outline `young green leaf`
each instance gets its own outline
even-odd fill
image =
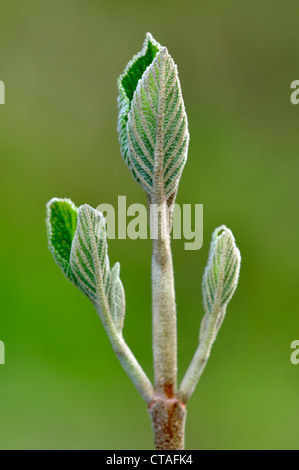
[[[78,208],[78,221],[76,230],[72,245],[70,257],[70,263],[73,275],[76,279],[78,287],[88,296],[93,303],[101,303],[102,299],[108,295],[110,286],[110,268],[106,235],[105,221],[104,216],[99,212],[86,204]]]
[[[221,226],[214,231],[207,266],[204,273],[202,286],[203,292],[203,301],[205,312],[201,325],[199,339],[199,345],[183,380],[180,387],[180,396],[184,404],[189,399],[195,388],[209,358],[211,350],[216,338],[217,334],[225,316],[227,305],[231,298],[237,286],[240,268],[240,263],[241,259],[239,250],[236,246],[232,232],[226,226]]]
[[[142,49],[138,54],[136,54],[126,67],[123,73],[118,80],[118,88],[119,92],[118,99],[119,114],[118,119],[118,129],[121,154],[131,170],[134,178],[139,182],[137,175],[134,172],[131,167],[129,157],[129,147],[127,133],[127,125],[131,102],[139,80],[147,68],[153,61],[158,52],[161,48],[161,45],[156,41],[154,39],[150,33],[147,33]]]
[[[236,246],[233,234],[227,227],[221,226],[215,230],[213,234],[207,266],[204,273],[202,286],[203,294],[203,301],[205,312],[211,315],[215,314],[226,307],[232,297],[237,286],[239,275],[241,258],[239,250]]]
[[[122,331],[123,327],[125,312],[125,296],[123,286],[119,276],[120,272],[120,264],[116,262],[111,271],[111,283],[109,295],[110,312],[117,330],[119,333]]]
[[[70,255],[72,242],[76,230],[77,222],[77,212],[78,210],[72,201],[68,199],[64,199],[52,198],[47,205],[47,211],[46,222],[49,248],[52,253],[55,260],[66,276],[72,281],[74,281],[71,270],[70,263]]]
[[[236,289],[238,282],[241,258],[239,250],[236,246],[232,232],[226,226],[221,226],[214,231],[211,244],[208,261],[203,278],[202,286],[205,315],[202,321],[200,331],[200,342],[213,344],[224,319],[226,312],[226,308]]]
[[[186,115],[176,65],[166,49],[158,43],[148,34],[141,52],[130,62],[118,81],[119,93],[118,101],[119,109],[118,130],[122,155],[130,168],[133,176],[151,197],[155,192],[159,199],[165,198],[173,203],[178,184],[187,156],[189,137]]]
[[[176,191],[181,174],[187,158],[189,139],[187,120],[176,66],[167,49],[163,48],[158,53],[153,62],[146,70],[139,82],[132,101],[127,126],[129,145],[129,160],[143,188],[152,196],[169,199]]]
[[[126,372],[147,403],[153,402],[154,391],[151,383],[122,336],[122,332],[125,310],[125,299],[123,287],[119,277],[120,267],[117,262],[110,272],[106,234],[105,220],[102,214],[88,205],[80,206],[78,210],[69,199],[52,199],[47,206],[47,225],[49,241],[49,245],[55,259],[66,275],[88,296],[95,306],[115,352]]]
[[[87,205],[80,206],[78,210],[70,199],[60,199],[54,198],[47,205],[47,226],[49,246],[54,258],[66,276],[84,293],[89,297],[92,302],[101,308],[106,305],[118,332],[122,332],[125,310],[125,299],[124,290],[119,276],[120,266],[117,262],[111,271],[108,256],[108,248],[106,234],[105,219],[101,213]]]

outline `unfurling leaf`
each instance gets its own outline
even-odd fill
[[[123,326],[125,310],[125,299],[123,287],[119,277],[120,266],[118,262],[110,272],[105,222],[104,216],[98,211],[87,205],[80,206],[78,210],[69,199],[55,199],[50,200],[47,206],[47,224],[49,247],[56,261],[68,278],[98,307],[103,310],[108,308],[116,328],[120,333]]]
[[[226,307],[232,296],[237,286],[239,276],[240,264],[240,253],[235,243],[234,237],[231,231],[225,226],[221,226],[214,231],[210,249],[208,262],[203,279],[203,302],[206,313],[213,314],[215,310]]]
[[[111,271],[111,283],[109,295],[110,311],[115,325],[118,332],[122,331],[123,327],[125,312],[125,296],[123,286],[119,276],[120,270],[120,264],[116,263]]]
[[[135,178],[152,198],[156,196],[168,200],[176,194],[180,177],[187,158],[189,138],[187,119],[176,65],[166,49],[160,47],[151,61],[141,75],[131,99],[126,101],[126,133],[124,127],[119,126],[121,146],[125,151],[125,157],[132,171]],[[122,101],[120,101],[120,116],[123,116],[123,110]]]
[[[147,33],[142,49],[139,53],[135,55],[127,65],[123,73],[118,80],[118,89],[119,93],[118,98],[119,113],[117,130],[118,129],[121,154],[131,170],[134,178],[139,183],[139,179],[132,169],[129,158],[129,147],[127,133],[127,125],[130,108],[134,93],[137,87],[138,82],[141,78],[147,67],[151,64],[159,50],[161,49],[161,45],[153,39],[150,33]]]
[[[70,257],[71,247],[77,224],[77,212],[78,210],[71,200],[67,199],[62,199],[52,198],[47,205],[47,215],[46,220],[48,240],[49,248],[53,255],[54,259],[68,278],[73,281],[73,279],[70,264]]]
[[[234,293],[238,283],[241,259],[239,250],[236,245],[234,237],[231,231],[225,226],[221,226],[214,231],[211,244],[208,261],[203,278],[202,288],[203,294],[203,302],[205,313],[201,326],[200,339],[202,340],[209,330],[211,325],[213,325],[213,342],[225,316],[226,308]]]
[[[97,303],[105,296],[108,296],[110,285],[110,269],[104,216],[98,211],[85,204],[78,209],[78,222],[71,250],[70,261],[72,272],[76,279],[78,287],[89,297],[92,302]]]
[[[198,348],[184,377],[180,387],[180,397],[184,404],[187,402],[194,390],[208,361],[210,354],[218,332],[226,313],[226,308],[237,286],[241,259],[239,250],[236,246],[232,232],[226,226],[221,226],[214,231],[210,249],[208,262],[204,273],[202,286],[203,292],[203,301],[205,313],[201,323]]]

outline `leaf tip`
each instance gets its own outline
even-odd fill
[[[145,37],[147,41],[151,41],[151,43],[154,39],[151,33],[149,32],[147,32],[146,35],[146,37]]]

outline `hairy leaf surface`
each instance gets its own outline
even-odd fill
[[[236,245],[232,232],[224,226],[216,229],[213,233],[208,262],[204,275],[202,287],[203,291],[203,302],[206,313],[211,314],[221,309],[225,308],[232,297],[237,285],[239,276],[240,264],[241,259],[239,250]]]
[[[118,130],[121,153],[124,159],[129,166],[135,179],[139,182],[137,175],[134,172],[130,164],[129,155],[129,148],[127,134],[127,126],[128,116],[132,99],[138,83],[146,69],[153,61],[156,55],[161,48],[161,46],[158,42],[154,40],[150,33],[147,33],[142,49],[138,54],[137,53],[128,64],[123,73],[118,80],[118,88],[119,92],[118,99],[119,114],[118,119]]]
[[[71,247],[77,224],[77,212],[78,210],[72,201],[68,199],[61,199],[53,198],[47,205],[47,216],[46,221],[48,240],[50,250],[52,253],[55,260],[67,277],[71,280],[73,280],[70,264],[70,259]]]
[[[125,311],[125,296],[123,286],[120,279],[120,266],[117,262],[110,272],[105,221],[104,215],[86,204],[78,208],[68,199],[60,199],[54,198],[47,204],[47,226],[49,247],[56,261],[64,273],[81,291],[87,295],[92,302],[103,309],[108,309],[116,328],[120,334],[123,327]]]
[[[120,264],[116,263],[111,271],[111,283],[109,295],[110,311],[115,325],[118,331],[121,332],[123,328],[124,319],[125,313],[125,296],[123,286],[119,276],[120,274]]]
[[[76,230],[72,245],[70,260],[71,268],[77,282],[78,287],[96,304],[99,300],[108,295],[110,284],[110,269],[104,216],[99,212],[86,204],[78,208],[78,221]]]
[[[168,199],[176,192],[179,179],[187,158],[189,138],[187,119],[178,76],[177,67],[165,47],[158,52],[152,63],[146,70],[139,82],[132,101],[127,126],[129,149],[128,158],[133,169],[144,189],[152,196],[156,193],[162,194]]]

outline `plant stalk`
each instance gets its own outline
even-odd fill
[[[177,337],[176,310],[173,268],[168,227],[168,217],[167,204],[165,203],[159,205],[159,219],[157,236],[153,241],[152,270],[152,294],[153,316],[153,348],[155,380],[155,392],[159,397],[168,398],[174,398],[177,388]]]
[[[154,435],[155,448],[158,450],[183,450],[185,443],[184,444],[185,427],[186,409],[185,405],[175,398],[171,399],[166,399],[158,398],[149,405],[149,413],[151,418]]]
[[[156,450],[179,450],[184,449],[184,443],[186,408],[176,397],[177,391],[177,326],[173,267],[169,230],[169,212],[166,201],[156,205],[157,212],[155,219],[151,218],[151,228],[156,230],[153,240],[152,271],[153,336],[153,347],[155,382],[155,398],[149,405],[149,413],[151,418],[154,435],[155,446]]]
[[[213,344],[216,338],[217,332],[223,320],[225,312],[220,318],[216,314],[207,316],[207,324],[204,333],[200,339],[200,342],[193,358],[179,388],[178,395],[182,403],[186,403],[192,394],[204,370],[209,358]]]
[[[103,323],[105,329],[107,333],[113,349],[117,356],[123,368],[143,398],[148,404],[153,400],[154,394],[153,386],[129,347],[126,343],[122,335],[118,333],[111,318],[108,306],[107,306],[105,301],[100,305],[95,305],[97,311]]]

